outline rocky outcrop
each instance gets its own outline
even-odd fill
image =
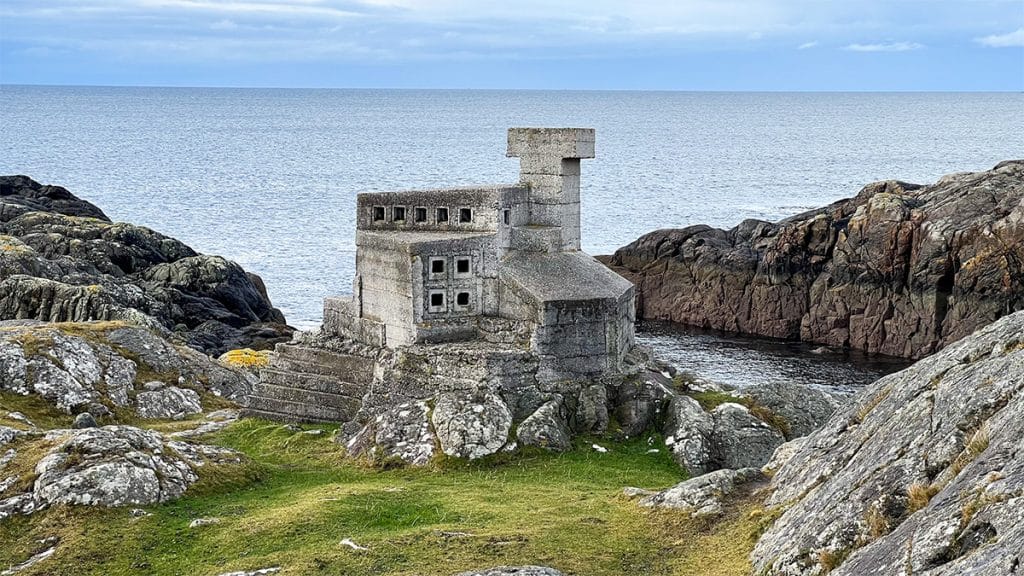
[[[1024,311],[1006,317],[898,373],[882,378],[855,397],[851,405],[835,413],[824,427],[793,446],[786,445],[777,456],[768,505],[784,512],[758,541],[752,557],[756,573],[811,575],[827,572],[834,575],[960,575],[1003,576],[1019,572],[1024,564],[1024,429]]]
[[[167,440],[160,433],[128,426],[108,426],[79,430],[55,430],[24,442],[51,446],[37,463],[19,462],[17,454],[12,461],[14,482],[5,481],[0,492],[0,520],[15,514],[29,514],[57,504],[104,506],[147,505],[178,498],[199,478],[195,470],[209,464],[237,464],[241,462],[241,454],[225,448]],[[39,452],[40,446],[24,446],[15,445],[17,452],[28,454]],[[0,478],[12,471],[0,469]]]
[[[230,349],[248,347],[263,348],[287,339],[291,332],[282,314],[271,304],[261,279],[222,257],[198,254],[185,244],[148,229],[124,223],[112,223],[98,208],[77,198],[61,187],[43,186],[24,176],[0,176],[0,319],[34,319],[54,322],[100,320],[124,320],[171,333],[183,343],[215,355]]]
[[[119,410],[134,410],[140,418],[181,418],[201,411],[203,393],[241,402],[251,389],[256,377],[243,370],[227,366],[187,347],[174,345],[146,328],[115,322],[85,323],[20,323],[0,322],[0,391],[26,396],[31,395],[40,397],[56,409],[67,414],[89,413],[104,423],[117,422]]]
[[[747,220],[729,231],[700,226],[649,232],[605,261],[637,285],[638,316],[725,330],[805,341],[911,358],[923,357],[1012,311],[1024,309],[1024,160],[1003,162],[989,171],[949,175],[929,187],[891,181],[868,184],[856,197],[775,223]]]
[[[749,492],[755,487],[764,483],[765,477],[759,470],[750,468],[740,469],[721,469],[684,481],[669,489],[645,496],[639,502],[640,506],[677,509],[689,513],[692,517],[715,516],[723,513],[726,501],[741,492]]]

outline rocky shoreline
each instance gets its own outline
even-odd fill
[[[1024,161],[1014,159],[983,172],[951,174],[928,186],[889,181],[867,185],[855,197],[775,223],[748,219],[729,231],[701,225],[649,232],[603,261],[636,284],[638,318],[667,320],[707,328],[809,342],[913,359],[924,357],[1013,311],[1024,309]]]
[[[0,319],[29,319],[53,322],[77,322],[93,320],[117,320],[145,326],[193,348],[214,355],[236,348],[270,348],[275,343],[288,340],[292,332],[281,312],[272,306],[262,279],[223,257],[199,254],[181,242],[144,227],[110,221],[100,208],[80,199],[61,187],[41,184],[25,176],[0,176]]]
[[[259,365],[275,355],[303,366],[305,346],[348,348],[318,332],[292,334],[257,278],[220,257],[198,255],[184,244],[144,228],[110,222],[100,209],[57,187],[40,185],[24,177],[0,177],[0,398],[8,409],[0,410],[0,529],[44,519],[58,507],[130,507],[135,520],[221,473],[237,480],[223,490],[252,489],[248,471],[286,470],[308,460],[317,468],[348,466],[366,473],[413,465],[444,475],[469,466],[499,475],[520,448],[598,458],[633,442],[675,470],[655,489],[625,487],[601,505],[650,512],[644,521],[711,526],[730,517],[756,518],[757,535],[741,538],[752,574],[811,576],[827,573],[1005,576],[1024,564],[1024,428],[1024,310],[1021,269],[1024,228],[1024,160],[981,173],[953,175],[928,188],[892,182],[868,186],[856,198],[775,224],[748,221],[730,232],[703,228],[654,232],[618,252],[609,262],[638,282],[640,309],[731,329],[925,359],[846,398],[801,385],[757,383],[739,391],[692,377],[636,348],[621,379],[588,382],[573,390],[517,387],[514,394],[466,394],[455,388],[407,403],[381,403],[382,395],[402,392],[383,385],[360,396],[359,418],[335,433],[238,417],[258,383]],[[315,454],[271,464],[250,461],[267,453],[217,446],[219,434],[248,426],[245,440],[284,434],[284,447],[320,440]],[[500,567],[463,575],[553,575],[567,573],[557,557],[527,558],[500,550],[501,561],[555,565]],[[394,359],[392,383],[414,373],[449,379],[427,354]],[[49,534],[16,560],[25,571],[67,552],[66,545]],[[349,484],[331,477],[316,509],[348,497]],[[209,357],[237,347],[267,348],[277,342],[277,352],[234,351],[235,366]],[[221,517],[188,517],[188,530],[216,531]],[[370,557],[372,549],[346,536],[335,548]],[[261,564],[261,569],[226,574],[293,573],[297,566]],[[446,554],[472,534],[442,531]],[[329,373],[316,380],[336,387],[346,375]],[[404,484],[376,491],[388,495],[404,492]],[[248,503],[231,512],[249,520]]]

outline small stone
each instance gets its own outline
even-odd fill
[[[214,517],[208,518],[198,518],[189,523],[189,528],[191,529],[213,525],[220,524],[222,519]]]
[[[656,492],[636,487],[625,487],[623,490],[623,494],[628,498],[634,498],[644,496],[650,496],[656,494]]]
[[[100,418],[110,416],[111,412],[109,408],[102,404],[97,402],[94,402],[89,404],[87,408],[87,412],[96,418]]]
[[[72,427],[74,429],[81,429],[94,428],[98,426],[98,424],[94,416],[88,412],[83,412],[75,417]]]

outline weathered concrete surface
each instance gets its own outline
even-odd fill
[[[856,197],[775,223],[747,220],[729,231],[700,226],[652,232],[619,250],[606,262],[637,285],[638,317],[667,320],[704,327],[813,342],[911,358],[923,357],[1012,311],[1024,309],[1024,160],[1006,161],[988,171],[948,175],[929,187],[891,181],[868,184]]]
[[[260,278],[243,270],[238,264],[219,257],[198,254],[185,244],[148,229],[124,223],[113,223],[96,207],[55,186],[43,186],[24,176],[0,176],[0,319],[35,319],[55,322],[101,320],[123,320],[169,332],[188,345],[215,355],[232,348],[267,347],[286,338],[292,333],[280,311],[273,307]]]
[[[785,512],[760,539],[752,555],[756,573],[812,575],[833,567],[832,575],[960,575],[1005,576],[1020,571],[1024,565],[1024,423],[1024,311],[1007,316],[901,372],[883,378],[856,396],[852,404],[834,414],[825,427],[799,442],[774,474],[768,505],[781,507]]]
[[[87,412],[104,423],[113,423],[117,408],[134,408],[142,418],[180,418],[201,410],[200,393],[208,393],[240,402],[251,390],[256,377],[245,371],[225,365],[185,346],[175,346],[149,329],[117,322],[85,323],[18,323],[0,322],[0,390],[16,394],[38,396],[56,408],[69,414]]]

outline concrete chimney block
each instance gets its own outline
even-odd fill
[[[555,157],[559,160],[569,158],[579,159],[595,157],[595,129],[577,128],[509,128],[508,133],[508,143],[507,156],[524,158],[528,156]]]

